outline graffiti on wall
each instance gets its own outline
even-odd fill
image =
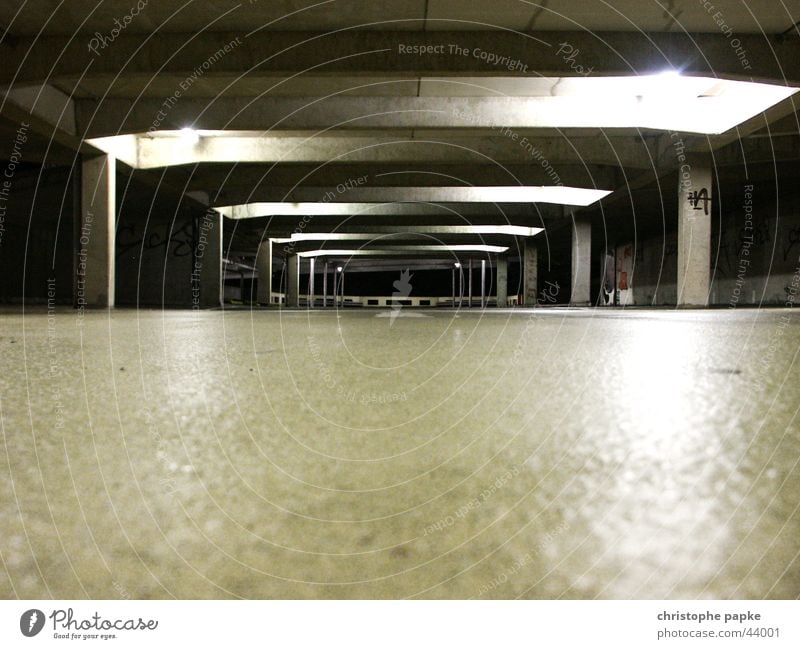
[[[164,231],[150,231],[146,237],[144,232],[137,232],[136,224],[121,225],[117,232],[117,257],[120,257],[133,250],[140,250],[145,251],[163,249],[165,255],[169,254],[174,257],[183,257],[191,255],[193,250],[193,222],[189,220],[179,228],[173,229],[168,233]]]

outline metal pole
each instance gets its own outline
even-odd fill
[[[469,267],[468,290],[468,308],[472,308],[473,286],[473,277],[472,258],[469,261]]]
[[[345,274],[344,268],[343,268],[340,274],[341,292],[341,307],[343,308],[345,304],[344,292],[345,288],[344,280]]]
[[[481,308],[485,308],[486,304],[485,303],[485,288],[486,266],[486,260],[482,258],[481,263]]]
[[[323,309],[327,306],[328,270],[328,263],[329,262],[325,261],[323,267]]]
[[[283,305],[286,306],[286,299],[288,295],[288,263],[286,257],[284,257],[283,264],[283,268],[281,280],[280,284],[282,290],[284,294],[284,298]]]
[[[314,308],[315,292],[315,258],[311,257],[309,261],[310,272],[309,281],[309,308]]]
[[[452,297],[452,306],[455,307],[455,299],[456,295],[455,288],[455,269],[454,267],[451,271]]]
[[[459,269],[459,301],[458,305],[461,309],[463,300],[464,293],[463,288],[464,279],[463,274],[463,266],[459,266],[458,271]]]
[[[336,267],[334,267],[333,274],[333,296],[332,294],[333,302],[333,306],[338,308],[338,271]]]

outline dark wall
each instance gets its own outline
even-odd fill
[[[721,207],[721,217],[712,230],[712,281],[711,300],[713,304],[732,306],[752,304],[784,304],[794,275],[800,267],[800,193],[796,182],[783,181],[777,187],[774,179],[768,182],[743,183],[725,195]]]
[[[55,303],[72,304],[73,298],[72,274],[73,264],[73,229],[74,193],[70,167],[43,168],[37,165],[20,165],[14,168],[4,166],[0,174],[0,276],[0,303],[47,303],[49,284],[53,289]]]
[[[709,303],[715,306],[780,305],[786,302],[787,289],[800,265],[800,181],[790,179],[778,180],[774,177],[768,180],[726,181],[716,186],[712,220],[711,245],[711,287]],[[655,195],[650,193],[632,200],[636,218],[632,218],[633,211],[618,203],[613,207],[622,214],[609,216],[605,222],[596,214],[593,223],[592,282],[593,295],[598,295],[604,246],[614,248],[629,244],[633,246],[635,263],[632,281],[635,305],[675,305],[677,297],[677,207],[671,194],[663,194],[663,207]],[[669,177],[664,183],[664,189],[676,187],[677,179]]]
[[[191,278],[196,220],[202,217],[204,209],[181,200],[176,192],[150,186],[137,180],[135,173],[129,176],[118,174],[117,194],[118,216],[116,247],[116,304],[122,306],[170,307],[175,306],[189,307],[192,303]]]
[[[37,165],[17,165],[10,180],[0,174],[0,303],[47,303],[49,289],[54,287],[55,303],[73,304],[73,271],[76,216],[80,212],[70,167],[43,168]],[[191,276],[197,224],[205,209],[197,203],[184,200],[173,190],[157,189],[137,180],[134,175],[117,174],[116,305],[191,307]]]

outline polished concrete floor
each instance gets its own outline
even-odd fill
[[[795,598],[800,596],[800,310],[672,311],[647,310],[427,311],[118,311],[85,314],[61,306],[49,315],[44,309],[0,312],[0,412],[4,445],[0,453],[0,597],[7,598],[479,598]]]

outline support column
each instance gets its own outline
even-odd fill
[[[468,263],[468,270],[469,274],[468,279],[468,308],[472,308],[473,286],[473,263],[471,258]]]
[[[295,308],[299,306],[299,263],[300,259],[296,253],[287,255],[286,260],[287,272],[286,307]]]
[[[338,276],[339,272],[337,266],[334,266],[333,271],[333,307],[338,309],[339,281]]]
[[[696,166],[693,165],[687,175],[679,174],[677,282],[677,306],[707,306],[710,283],[710,253],[712,176],[710,167]]]
[[[82,160],[81,197],[81,225],[78,246],[78,258],[75,281],[75,302],[78,307],[95,307],[108,308],[114,306],[115,296],[115,238],[116,216],[116,195],[115,191],[116,159],[108,154]]]
[[[496,306],[499,308],[506,308],[508,304],[507,282],[508,278],[508,259],[506,255],[498,255],[496,262],[496,271],[495,275],[496,289]]]
[[[197,244],[194,255],[194,269],[192,273],[192,285],[199,277],[199,296],[195,286],[192,286],[192,304],[194,308],[207,307],[217,307],[222,305],[222,214],[209,208],[197,222],[196,240]]]
[[[486,260],[482,258],[481,263],[481,307],[482,309],[486,307],[485,282],[486,278]]]
[[[523,257],[523,298],[525,306],[536,306],[538,295],[538,247],[534,238],[529,237],[524,240]]]
[[[461,308],[463,303],[464,291],[464,273],[462,264],[459,262],[457,267],[459,276],[459,292],[458,307]]]
[[[572,255],[571,266],[572,272],[571,281],[572,279],[570,305],[585,306],[590,305],[591,242],[591,220],[587,217],[573,217],[572,244]]]
[[[327,307],[328,282],[328,261],[325,261],[323,267],[323,300],[322,304],[323,308]]]
[[[271,239],[265,239],[260,243],[256,258],[256,265],[258,274],[257,295],[257,302],[263,305],[271,305],[272,265],[272,243]]]
[[[309,260],[309,273],[308,308],[314,308],[315,292],[315,258],[311,257]]]

